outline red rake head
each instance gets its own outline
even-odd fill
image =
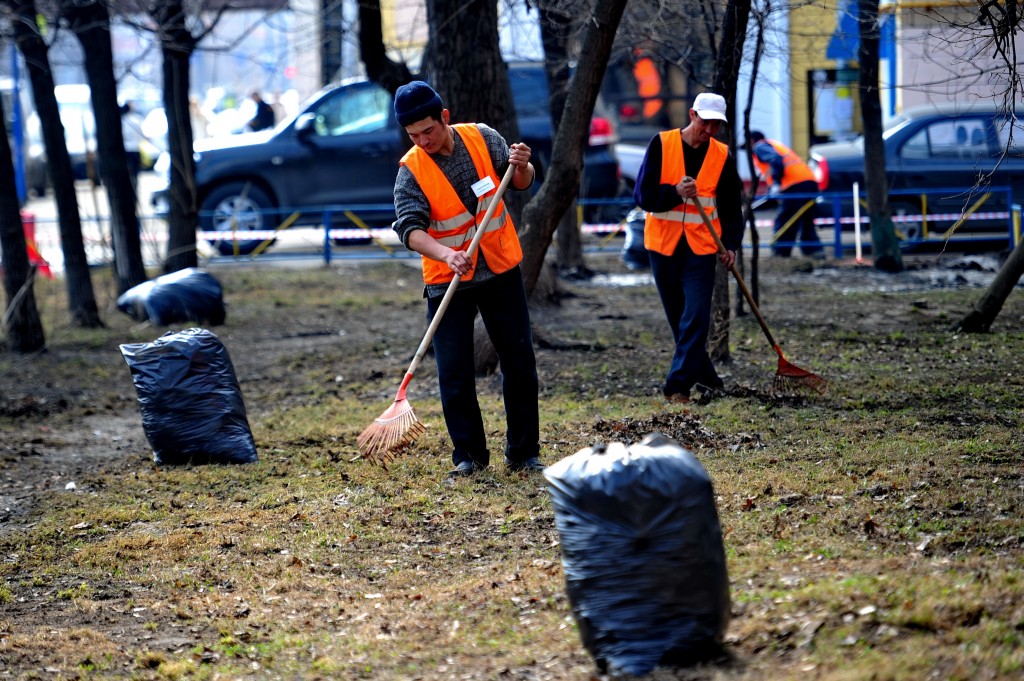
[[[417,419],[409,402],[404,399],[396,399],[394,403],[360,434],[357,441],[363,457],[377,463],[386,463],[392,460],[396,452],[411,443],[426,430],[425,426]]]
[[[780,356],[778,362],[777,372],[772,385],[772,393],[778,395],[808,394],[813,393],[819,395],[827,394],[828,386],[827,381],[821,377],[789,362]]]

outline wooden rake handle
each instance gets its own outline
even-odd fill
[[[424,356],[435,332],[456,290],[461,279],[461,275],[456,274],[450,283],[439,306],[430,323],[407,371],[399,390],[400,399],[403,394],[417,367]],[[510,163],[482,219],[466,252],[468,256],[472,257],[478,247],[483,235],[497,208],[505,191],[515,172],[516,167]]]
[[[765,336],[780,359],[786,359],[775,340],[764,318],[734,263],[729,268],[756,317]],[[717,246],[719,253],[724,255],[727,251],[719,235],[715,230],[699,199],[694,199],[693,201],[706,227],[711,234]]]

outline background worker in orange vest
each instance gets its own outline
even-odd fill
[[[663,101],[661,97],[662,82],[657,64],[651,56],[643,55],[636,49],[635,54],[639,55],[633,66],[633,72],[637,85],[637,92],[642,102],[642,114],[645,122],[649,122],[659,116],[663,107]]]
[[[509,184],[520,191],[531,187],[535,175],[530,148],[521,142],[509,146],[499,133],[484,124],[449,124],[450,116],[439,95],[423,81],[414,81],[396,90],[395,117],[415,144],[401,160],[394,191],[397,220],[392,226],[406,247],[421,254],[429,320],[433,318],[455,274],[461,279],[432,339],[445,422],[453,445],[451,476],[469,476],[490,464],[485,432],[476,392],[473,333],[475,316],[479,313],[499,358],[507,429],[504,461],[509,470],[541,471],[544,467],[539,458],[538,377],[525,289],[519,265],[523,255],[512,220],[501,201],[489,225],[479,225],[509,164],[516,168]],[[465,253],[477,229],[486,228],[473,258]]]
[[[818,186],[812,170],[794,151],[777,141],[766,139],[761,131],[751,131],[750,137],[753,144],[754,162],[760,178],[770,185],[769,196],[778,195],[779,207],[775,220],[774,228],[776,239],[774,250],[775,256],[790,257],[793,242],[798,240],[804,255],[817,259],[823,259],[825,254],[814,224],[816,213],[813,205],[804,210],[796,222],[783,234],[779,233],[787,224],[813,197],[808,195],[818,192]],[[804,195],[799,197],[786,197],[787,194]]]
[[[726,102],[722,96],[711,93],[700,93],[689,111],[689,123],[685,128],[668,130],[652,138],[638,173],[634,199],[647,213],[644,243],[649,252],[652,272],[675,342],[673,358],[662,389],[666,400],[679,403],[689,402],[691,389],[695,387],[707,397],[724,386],[705,348],[710,325],[716,261],[728,267],[733,265],[742,240],[741,185],[735,162],[726,145],[713,138],[726,116]],[[727,252],[716,256],[718,249],[694,202],[700,202],[722,240]]]

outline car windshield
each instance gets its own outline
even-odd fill
[[[887,126],[883,132],[882,136],[885,141],[897,132],[904,126],[910,122],[910,118],[903,114],[898,114],[887,120]],[[861,134],[849,142],[854,145],[859,149],[864,149],[864,136]]]
[[[314,130],[318,136],[335,136],[347,134],[370,132],[387,128],[392,106],[389,93],[376,84],[368,83],[364,86],[344,88],[322,102],[315,111]]]

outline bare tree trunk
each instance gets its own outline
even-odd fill
[[[30,268],[25,237],[22,225],[11,148],[5,131],[0,137],[0,255],[3,261],[3,279],[7,303],[3,313],[4,328],[7,334],[9,349],[22,353],[31,353],[45,348],[45,336],[36,305],[32,283],[34,274]],[[0,99],[0,121],[5,121],[3,103]]]
[[[726,131],[727,140],[734,158],[736,153],[736,85],[738,81],[751,0],[729,0],[723,16],[721,32],[721,38],[717,43],[713,91],[720,94],[726,99],[727,115],[730,125]],[[729,316],[730,303],[729,286],[731,275],[720,263],[716,268],[712,320],[708,343],[708,353],[713,360],[728,361],[730,356],[729,345]]]
[[[486,0],[427,0],[427,12],[432,46],[425,58],[425,69],[431,76],[431,83],[441,96],[451,114],[452,122],[475,122],[486,123],[500,132],[509,143],[518,142],[519,133],[505,64],[500,54],[497,24],[497,4]],[[435,49],[442,38],[444,49]]]
[[[395,62],[388,57],[384,44],[380,0],[367,0],[358,4],[360,58],[365,67],[368,79],[382,86],[394,95],[398,87],[413,80],[413,74],[405,63]]]
[[[1014,249],[993,280],[983,296],[968,314],[954,326],[954,330],[972,333],[987,333],[1001,310],[1003,305],[1024,273],[1024,239]]]
[[[752,297],[756,304],[760,302],[759,287],[759,237],[756,225],[756,216],[753,209],[753,198],[756,194],[759,185],[757,171],[754,163],[753,146],[750,140],[750,119],[761,59],[765,48],[764,36],[765,28],[765,21],[771,10],[770,2],[766,2],[764,6],[759,8],[751,8],[751,14],[756,24],[755,42],[753,58],[751,64],[751,74],[747,97],[747,106],[743,113],[742,138],[747,144],[747,169],[751,182],[750,191],[744,198],[744,221],[750,235],[751,248],[750,265],[750,274],[747,280]],[[735,315],[740,316],[746,315],[745,300],[741,290],[737,287],[735,307]],[[739,271],[746,277],[742,259],[736,264]]]
[[[549,107],[553,131],[557,133],[565,106],[570,76],[568,45],[573,25],[571,18],[564,12],[544,3],[539,9],[541,35],[545,58],[545,68],[549,90]],[[558,273],[564,276],[589,276],[591,272],[584,261],[580,228],[575,211],[571,205],[562,216],[556,230],[557,237],[556,264]]]
[[[155,3],[149,13],[156,23],[162,54],[163,96],[168,125],[168,148],[171,161],[170,168],[168,206],[168,244],[163,270],[170,272],[197,266],[196,235],[198,224],[198,200],[193,157],[193,134],[189,112],[188,98],[190,75],[189,61],[198,41],[190,32],[186,24],[186,11],[182,0],[169,0],[161,3]]]
[[[85,328],[98,328],[104,326],[98,311],[83,239],[81,220],[70,159],[54,90],[54,83],[49,61],[47,45],[40,34],[36,22],[38,13],[34,0],[13,0],[12,5],[17,17],[14,27],[18,47],[25,58],[47,155],[47,167],[57,210],[69,311],[73,325]]]
[[[609,58],[616,31],[626,4],[626,0],[595,0],[590,16],[584,17],[580,54],[588,56],[580,60],[569,88],[561,123],[554,139],[551,166],[538,193],[524,208],[520,233],[524,252],[523,271],[527,295],[532,294],[538,282],[546,253],[559,220],[578,195],[583,154],[589,132],[589,124]]]
[[[63,15],[69,22],[87,57],[84,64],[90,87],[92,109],[95,117],[100,176],[105,187],[111,214],[111,231],[114,250],[114,273],[119,294],[147,280],[142,258],[139,223],[136,211],[136,193],[129,174],[123,139],[113,62],[109,15],[105,5],[98,0],[77,0],[63,4]]]
[[[882,116],[879,86],[879,50],[880,38],[878,0],[860,0],[858,16],[860,42],[858,53],[860,65],[859,89],[864,136],[865,165],[864,169],[871,229],[874,266],[878,269],[889,272],[898,272],[903,270],[902,258],[889,208],[883,137]]]

